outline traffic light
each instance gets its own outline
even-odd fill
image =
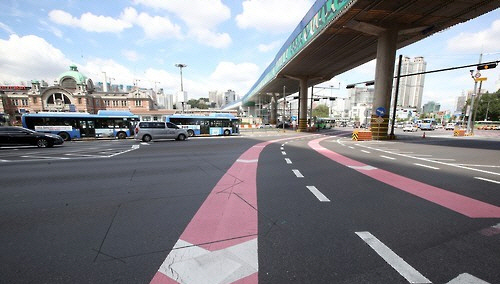
[[[490,69],[497,67],[497,63],[491,63],[489,64],[485,64],[479,65],[477,66],[477,70],[481,70]]]

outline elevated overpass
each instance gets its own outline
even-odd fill
[[[250,90],[241,100],[226,107],[226,109],[252,105],[256,102],[269,103],[279,94],[289,94],[299,92],[300,107],[299,114],[299,131],[305,131],[307,126],[307,93],[308,87],[327,81],[335,76],[376,58],[375,91],[374,108],[383,108],[388,111],[381,116],[385,121],[379,124],[374,122],[380,115],[372,114],[372,126],[378,125],[374,139],[383,139],[387,137],[390,104],[396,52],[398,48],[404,47],[445,29],[474,18],[500,7],[500,1],[496,0],[323,0],[317,0],[287,40],[274,59]]]

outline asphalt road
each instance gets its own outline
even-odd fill
[[[484,283],[500,283],[500,160],[500,139],[493,137],[478,139],[474,137],[454,138],[444,132],[428,133],[424,139],[419,132],[400,135],[398,141],[351,141],[348,132],[333,130],[314,134],[268,131],[252,131],[236,137],[194,138],[187,141],[166,141],[143,143],[127,140],[71,142],[49,149],[1,147],[0,152],[1,185],[0,196],[0,283],[149,283],[167,258],[180,249],[171,250],[186,234],[213,191],[230,172],[236,164],[251,165],[257,161],[241,155],[248,149],[259,149],[256,183],[258,206],[234,193],[258,213],[258,231],[247,235],[258,237],[258,283],[432,283]],[[230,265],[214,256],[202,264],[222,263],[215,271],[226,271]],[[229,205],[222,212],[222,220],[234,213]],[[234,228],[203,228],[207,230],[230,231]],[[251,183],[241,178],[242,187]],[[410,188],[415,182],[418,190]],[[214,283],[207,277],[205,283]]]

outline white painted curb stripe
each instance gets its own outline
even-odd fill
[[[307,186],[307,187],[311,192],[312,193],[316,196],[316,198],[322,202],[330,202],[330,200],[323,194],[314,186]]]
[[[395,253],[388,247],[380,241],[374,236],[368,232],[356,232],[357,235],[364,241],[392,267],[402,276],[411,283],[433,283],[425,277],[416,270]]]

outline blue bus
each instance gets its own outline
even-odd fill
[[[189,137],[202,135],[206,136],[219,135],[224,135],[226,136],[239,133],[239,119],[231,114],[212,113],[207,116],[195,115],[187,115],[179,114],[168,116],[166,117],[166,121],[176,124],[178,126],[187,130]]]
[[[44,112],[23,114],[22,119],[22,123],[23,127],[31,129],[40,132],[57,134],[67,141],[74,139],[90,137],[100,138],[103,137],[114,137],[122,139],[132,136],[135,125],[139,120],[139,116],[135,115],[128,111],[120,111],[100,110],[97,114],[93,114],[73,112]]]

